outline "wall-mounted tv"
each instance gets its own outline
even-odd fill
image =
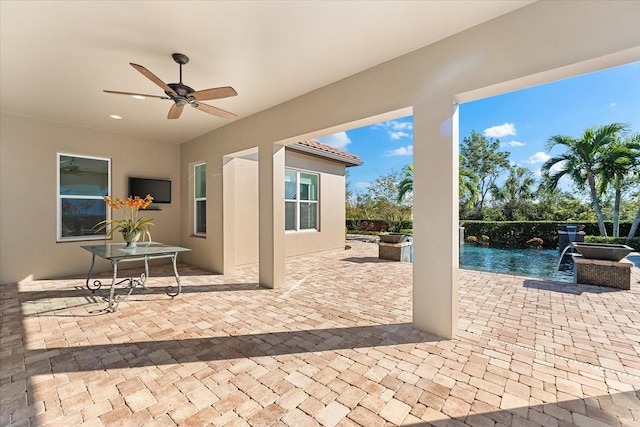
[[[148,193],[154,198],[153,203],[162,204],[167,204],[171,203],[171,180],[165,180],[153,179],[130,177],[129,180],[129,195],[134,196],[132,197],[138,196],[143,199]]]

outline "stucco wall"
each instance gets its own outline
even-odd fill
[[[257,161],[239,158],[231,160],[234,164],[234,180],[233,192],[235,211],[234,231],[235,235],[235,259],[234,264],[237,266],[255,263],[258,261],[258,170]],[[229,188],[225,185],[225,191]]]
[[[91,244],[100,244],[102,240],[56,243],[56,196],[57,152],[111,158],[112,184],[112,196],[127,197],[129,176],[171,179],[173,196],[171,205],[161,205],[161,210],[144,212],[155,220],[152,235],[154,240],[172,244],[179,244],[180,200],[179,171],[179,146],[162,144],[105,132],[71,126],[3,113],[0,118],[0,283],[6,284],[28,279],[42,279],[73,275],[86,275],[92,256],[79,246]],[[101,261],[96,267],[97,271],[109,269],[111,265]],[[122,241],[121,236],[116,236],[113,241]]]
[[[345,168],[342,164],[316,157],[286,150],[285,155],[285,164],[287,168],[319,174],[319,231],[285,232],[285,256],[293,256],[343,248],[345,243]],[[229,173],[225,170],[224,190],[232,193],[234,207],[233,211],[234,245],[235,267],[258,262],[259,251],[258,214],[258,161],[241,158],[233,158],[224,166],[229,168]]]
[[[285,256],[293,256],[334,249],[344,248],[345,242],[345,169],[343,165],[333,162],[287,150],[285,154],[285,167],[303,171],[320,172],[319,193],[319,231],[285,232]]]

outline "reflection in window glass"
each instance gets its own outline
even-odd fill
[[[59,160],[59,195],[66,195],[95,196],[107,196],[109,188],[109,162],[102,159],[87,158],[76,156],[60,155]]]
[[[61,201],[61,209],[62,232],[61,237],[86,236],[96,236],[94,225],[106,219],[106,209],[107,205],[101,200],[97,199],[63,198]]]
[[[300,202],[300,229],[317,229],[317,203],[306,203]]]
[[[317,201],[317,186],[318,176],[316,175],[304,173],[300,173],[300,200],[310,200]]]
[[[287,170],[285,172],[285,200],[295,200],[297,197],[297,174],[295,171]]]
[[[58,153],[57,158],[58,167],[57,182],[57,241],[103,239],[107,230],[96,233],[94,227],[98,223],[110,218],[110,211],[102,199],[103,196],[110,196],[110,160],[105,158],[98,158]]]
[[[196,202],[196,213],[195,234],[206,234],[206,200],[200,200]]]
[[[296,202],[285,202],[285,230],[296,230]]]
[[[195,166],[195,198],[202,198],[206,197],[206,164],[200,164]]]

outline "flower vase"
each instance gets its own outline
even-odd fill
[[[126,242],[125,249],[130,249],[135,248],[137,247],[137,243],[140,238],[141,234],[141,230],[132,230],[134,231],[123,230],[122,233],[124,241]]]

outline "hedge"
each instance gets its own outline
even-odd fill
[[[557,225],[566,223],[554,221],[505,221],[501,222],[489,221],[464,220],[459,223],[465,228],[465,237],[476,236],[479,240],[483,235],[489,237],[489,245],[496,246],[527,247],[527,241],[533,238],[539,238],[543,241],[542,246],[546,248],[557,248],[558,242]],[[365,231],[372,232],[401,231],[407,233],[413,228],[412,221],[404,221],[388,224],[384,221],[366,220],[357,220],[349,219],[346,223],[347,229],[351,232]],[[636,237],[628,242],[626,238],[631,226],[631,222],[620,222],[620,234],[624,236],[614,241],[626,244],[640,250],[637,240],[640,240],[640,228],[636,233]],[[597,222],[577,222],[576,224],[585,225],[584,232],[589,236],[584,240],[599,238],[599,230]],[[612,222],[605,222],[608,233],[611,234]]]
[[[382,220],[349,219],[348,219],[346,221],[346,226],[348,230],[356,232],[360,231],[371,232],[398,232],[401,230],[412,229],[413,225],[412,221],[391,221],[387,222]]]
[[[526,247],[529,240],[535,237],[543,239],[543,247],[548,248],[556,248],[558,245],[558,237],[557,230],[559,224],[567,224],[562,222],[552,221],[506,221],[502,222],[488,221],[461,221],[461,226],[465,227],[465,237],[486,235],[490,237],[490,245],[499,246]],[[576,224],[585,225],[584,231],[587,236],[599,236],[599,230],[597,222],[580,222]],[[626,236],[631,226],[630,222],[620,223],[620,234]],[[605,222],[605,226],[609,232],[612,228],[612,222]],[[621,239],[626,241],[626,237]],[[640,237],[637,232],[636,236]]]

